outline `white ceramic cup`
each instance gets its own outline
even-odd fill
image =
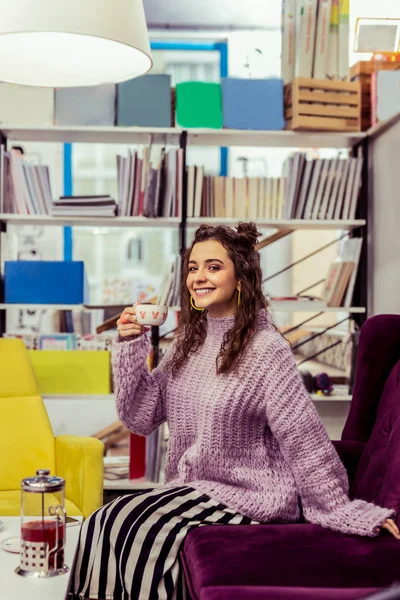
[[[162,325],[166,321],[168,313],[168,306],[162,305],[138,304],[135,308],[137,322],[142,325],[154,326],[158,326]]]

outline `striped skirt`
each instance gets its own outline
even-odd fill
[[[105,600],[185,600],[186,594],[184,580],[179,561],[179,550],[187,533],[195,527],[217,524],[259,524],[248,517],[242,515],[188,486],[139,491],[136,495],[123,496],[104,506],[90,516],[83,524],[77,555],[71,577],[70,600],[94,599]]]

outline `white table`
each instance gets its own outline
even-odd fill
[[[1,600],[64,600],[67,594],[70,575],[70,571],[66,574],[46,579],[39,579],[32,577],[23,577],[15,573],[15,569],[19,564],[19,554],[13,554],[0,549],[0,594]],[[76,551],[79,536],[80,526],[67,527],[66,534],[65,564],[71,569]],[[20,535],[20,517],[0,517],[5,527],[0,530],[0,542],[7,538]]]

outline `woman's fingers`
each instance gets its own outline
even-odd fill
[[[395,522],[391,519],[388,519],[383,523],[382,528],[387,530],[390,534],[394,536],[395,538],[400,540],[400,533],[398,528]]]
[[[135,304],[134,306],[126,307],[123,311],[120,318],[122,324],[135,323],[137,322],[136,317]]]

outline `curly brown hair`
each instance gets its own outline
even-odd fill
[[[260,235],[255,224],[251,223],[240,223],[235,229],[220,225],[216,226],[202,225],[197,229],[192,245],[185,253],[182,272],[181,301],[181,311],[174,352],[168,364],[174,376],[188,360],[190,353],[194,353],[203,344],[206,337],[206,311],[200,312],[192,309],[190,305],[190,293],[186,285],[186,280],[188,275],[190,254],[195,244],[210,240],[218,241],[226,250],[234,265],[235,277],[241,283],[241,301],[235,316],[234,326],[225,334],[216,363],[217,373],[228,373],[235,371],[246,348],[256,332],[256,324],[260,309],[268,309],[268,302],[262,291],[262,274],[259,254],[256,248],[257,240]]]

